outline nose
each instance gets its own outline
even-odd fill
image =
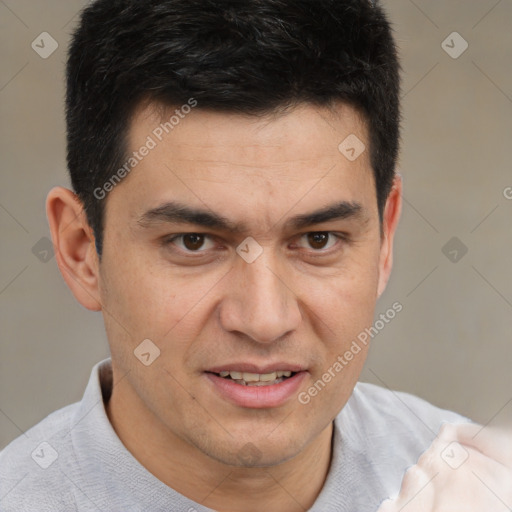
[[[220,307],[220,320],[223,328],[228,331],[242,333],[259,343],[268,344],[277,340],[297,329],[302,318],[296,296],[291,289],[293,284],[282,270],[278,271],[267,249],[252,263],[248,263],[241,259],[235,263],[235,267],[230,274],[230,280],[226,284],[228,291]]]

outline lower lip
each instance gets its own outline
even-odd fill
[[[265,386],[245,386],[237,383],[230,379],[224,378],[212,373],[204,373],[213,384],[218,393],[224,398],[238,406],[249,408],[268,408],[279,407],[296,394],[307,372],[301,371],[279,383]]]

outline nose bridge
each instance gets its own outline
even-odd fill
[[[295,296],[286,283],[287,278],[282,268],[278,270],[270,248],[266,248],[254,262],[248,263],[241,258],[236,263],[229,290],[223,304],[221,318],[224,328],[229,331],[240,331],[259,343],[268,343],[277,340],[292,330],[296,329],[301,319],[299,307]]]

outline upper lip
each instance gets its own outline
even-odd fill
[[[299,364],[293,364],[284,362],[280,362],[264,365],[260,365],[244,362],[234,362],[213,367],[206,370],[208,372],[215,373],[219,373],[223,371],[236,371],[244,373],[266,374],[275,372],[280,370],[283,371],[299,372],[304,370],[303,366]]]

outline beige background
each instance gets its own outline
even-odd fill
[[[391,0],[383,2],[394,24],[403,59],[404,77],[404,100],[403,148],[400,168],[405,180],[405,205],[396,248],[395,272],[377,310],[383,313],[395,300],[403,303],[403,310],[375,339],[362,379],[419,395],[441,407],[453,409],[483,423],[503,421],[512,415],[512,273],[510,269],[512,249],[512,198],[512,188],[512,93],[512,2],[508,0],[457,1],[453,0]],[[2,233],[0,287],[1,316],[0,369],[0,448],[57,408],[80,399],[93,364],[109,355],[101,315],[85,311],[74,299],[59,274],[54,258],[43,264],[32,252],[33,245],[49,234],[43,206],[48,189],[57,184],[69,184],[65,168],[64,81],[63,68],[69,35],[83,2],[75,0],[1,0],[0,5],[0,31],[1,173],[0,220]],[[46,30],[60,45],[48,59],[42,59],[31,47],[31,42]],[[453,60],[440,45],[455,30],[470,44],[461,56]],[[443,255],[442,248],[455,235],[469,250],[456,264]]]

